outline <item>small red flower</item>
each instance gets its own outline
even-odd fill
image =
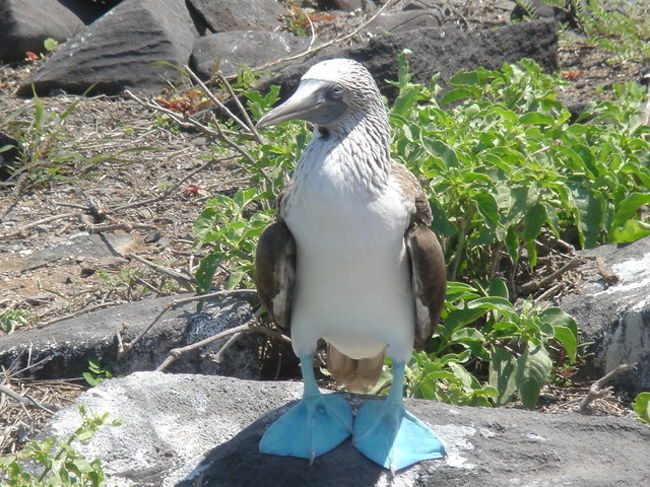
[[[194,195],[198,194],[201,188],[200,187],[198,184],[190,184],[186,187],[185,191]]]
[[[25,56],[26,54],[26,60],[30,62],[31,62],[35,61],[39,59],[39,56],[33,52],[31,51],[26,51]]]

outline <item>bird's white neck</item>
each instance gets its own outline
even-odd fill
[[[313,138],[302,156],[296,175],[298,185],[303,174],[326,170],[333,171],[338,175],[341,182],[353,192],[366,193],[376,196],[384,191],[388,183],[392,161],[390,157],[390,131],[383,108],[381,113],[367,112],[356,118],[350,117],[335,127],[315,129]]]

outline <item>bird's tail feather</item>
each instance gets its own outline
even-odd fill
[[[329,370],[338,384],[344,386],[351,392],[360,393],[364,393],[376,383],[382,370],[384,359],[384,351],[380,352],[377,356],[371,358],[357,359],[351,358],[337,350],[333,345],[328,344],[328,357],[327,362]]]

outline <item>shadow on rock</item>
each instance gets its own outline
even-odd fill
[[[185,479],[178,483],[176,487],[223,486],[242,486],[263,485],[267,487],[297,487],[312,486],[361,487],[378,485],[379,478],[388,476],[386,471],[373,463],[352,447],[351,438],[345,441],[335,449],[315,459],[312,466],[304,459],[263,454],[259,452],[258,445],[265,430],[295,402],[266,415],[243,430],[233,438],[208,452],[201,463]]]

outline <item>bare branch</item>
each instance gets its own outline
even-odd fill
[[[120,344],[118,351],[118,359],[129,353],[140,340],[155,326],[165,313],[179,306],[190,302],[194,302],[215,297],[239,296],[246,300],[257,299],[257,294],[254,290],[244,289],[238,290],[229,290],[221,291],[174,300],[167,304],[144,330],[139,334],[130,343],[122,343],[121,336],[119,340]]]
[[[611,392],[611,387],[604,387],[605,385],[616,377],[630,370],[632,370],[636,367],[636,363],[633,364],[621,364],[593,383],[590,387],[587,396],[583,398],[579,405],[578,410],[579,414],[587,414],[589,404],[596,399],[604,396]]]
[[[152,262],[144,258],[132,253],[130,253],[126,256],[138,261],[150,267],[160,273],[168,276],[172,278],[190,285],[193,286],[196,284],[196,280],[190,276],[189,277],[182,274],[166,267]]]
[[[184,354],[202,347],[222,338],[231,337],[218,352],[217,357],[219,357],[222,352],[226,347],[231,345],[235,338],[243,333],[258,332],[288,342],[292,341],[285,335],[267,327],[252,324],[257,318],[253,318],[245,324],[234,327],[200,341],[183,347],[172,349],[167,357],[161,365],[155,371],[163,371],[177,360]]]

